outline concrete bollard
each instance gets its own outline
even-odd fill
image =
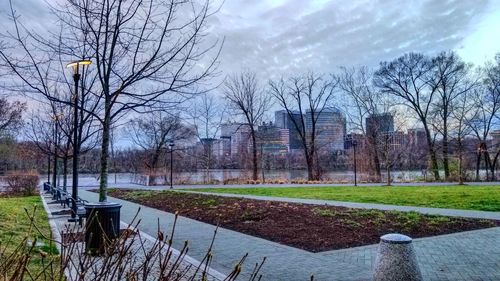
[[[412,243],[412,238],[401,234],[388,234],[381,237],[374,268],[373,277],[373,281],[422,281],[423,279],[418,264],[415,252]]]

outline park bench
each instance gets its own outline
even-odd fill
[[[69,195],[67,195],[68,206],[70,206],[70,202],[72,205],[73,203],[76,204],[76,215],[78,218],[78,222],[81,227],[83,224],[83,219],[86,218],[86,210],[84,206],[88,201],[83,199],[79,197],[77,198],[76,202],[74,202],[75,200]]]

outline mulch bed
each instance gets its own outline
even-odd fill
[[[500,221],[448,217],[440,216],[424,215],[414,212],[407,212],[385,211],[326,206],[234,198],[178,192],[144,191],[121,189],[110,190],[109,195],[172,213],[178,211],[179,215],[237,231],[243,233],[313,252],[318,252],[374,244],[379,242],[379,237],[384,234],[398,232],[414,238],[425,237],[491,227],[500,226]]]

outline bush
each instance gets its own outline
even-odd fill
[[[8,174],[5,178],[7,185],[7,191],[12,194],[29,196],[35,194],[39,181],[39,175],[34,172],[15,172]]]
[[[99,281],[116,280],[134,281],[138,280],[183,281],[216,280],[210,273],[209,268],[213,260],[212,248],[217,232],[217,227],[205,255],[198,264],[192,263],[186,259],[189,244],[186,240],[183,247],[176,251],[172,245],[172,240],[178,217],[177,213],[169,236],[158,229],[156,237],[152,240],[142,236],[138,228],[139,222],[134,219],[120,234],[117,239],[108,240],[104,253],[99,256],[89,255],[84,246],[85,236],[77,226],[66,226],[61,233],[62,241],[56,241],[41,233],[35,223],[34,217],[36,209],[31,213],[26,210],[30,223],[28,232],[19,244],[8,247],[0,242],[0,280],[19,281],[27,280],[36,281],[91,280]],[[259,272],[266,259],[249,268],[250,278],[239,276],[248,254],[244,254],[224,280],[229,281],[245,280],[252,281],[262,280],[262,276]],[[50,246],[53,250],[49,251],[41,248],[37,242],[40,237],[48,241]],[[54,245],[59,247],[61,255],[57,255]]]

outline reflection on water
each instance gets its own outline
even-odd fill
[[[207,182],[221,182],[232,179],[251,179],[251,171],[247,170],[233,169],[213,169],[208,171],[204,170],[193,172],[173,173],[174,184],[193,184]],[[263,176],[266,180],[279,179],[287,181],[298,179],[307,179],[307,170],[270,170],[268,171],[259,171],[259,181]],[[108,177],[108,182],[110,186],[126,186],[127,184],[136,183],[146,185],[148,178],[145,174],[121,173],[113,174],[112,172]],[[415,171],[391,171],[391,176],[394,182],[402,182],[420,180],[425,180],[426,177],[432,177],[431,173],[419,170]],[[353,182],[355,174],[351,171],[330,171],[323,174],[322,178],[326,180],[332,180],[338,182]],[[79,179],[79,186],[84,187],[90,187],[99,185],[99,174],[80,174]],[[165,175],[160,175],[156,177],[156,183],[168,185],[170,181],[169,173]],[[369,175],[362,173],[357,173],[358,183],[367,179]],[[71,186],[71,175],[68,175],[68,186]],[[386,174],[382,173],[382,182],[386,181]],[[47,175],[41,175],[41,180],[46,181]],[[485,176],[484,171],[481,171],[481,176]],[[63,184],[60,176],[59,185]]]

